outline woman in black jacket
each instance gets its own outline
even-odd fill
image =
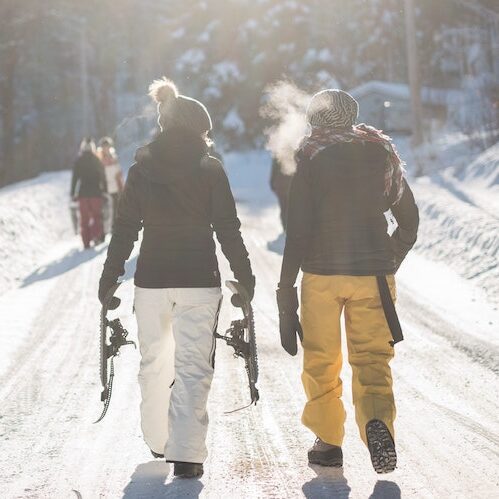
[[[246,249],[242,239],[234,201],[226,175],[220,162],[208,154],[209,143],[206,135],[213,126],[204,104],[179,94],[174,84],[165,78],[151,84],[150,94],[157,103],[161,132],[155,141],[137,151],[135,164],[130,169],[119,207],[99,288],[100,301],[124,271],[124,265],[142,228],[143,237],[135,275],[135,305],[141,354],[139,381],[142,395],[141,416],[144,438],[155,457],[165,457],[167,462],[174,462],[174,475],[188,477],[201,476],[207,452],[205,443],[208,421],[206,405],[214,368],[215,340],[214,335],[221,303],[220,277],[213,237],[214,232],[237,280],[243,285],[252,298],[255,283]]]
[[[340,316],[344,313],[349,360],[352,368],[353,401],[361,437],[370,450],[373,466],[378,473],[393,471],[396,465],[394,434],[395,407],[389,363],[393,356],[393,344],[402,338],[393,305],[395,297],[395,273],[416,240],[419,218],[413,195],[403,175],[403,164],[389,138],[374,128],[355,124],[359,107],[352,96],[339,90],[325,90],[312,97],[307,113],[311,134],[305,137],[297,154],[297,171],[292,182],[288,206],[287,235],[277,298],[279,307],[281,341],[285,350],[292,355],[297,354],[297,335],[301,338],[304,351],[303,384],[308,399],[301,420],[318,438],[308,454],[310,463],[340,467],[344,461],[341,446],[344,434],[345,411],[341,400],[342,386],[340,375],[342,362]],[[295,283],[300,267],[303,271],[301,294],[301,324],[297,314],[298,300]],[[389,235],[385,214],[390,209],[398,224],[395,234]]]
[[[107,191],[107,182],[103,165],[95,153],[95,144],[91,139],[85,138],[80,145],[80,153],[74,164],[71,183],[70,195],[73,201],[77,201],[79,205],[80,230],[83,243],[85,250],[90,247],[91,242],[97,244],[104,241],[104,236],[102,214],[103,197]]]

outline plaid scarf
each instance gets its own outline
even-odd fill
[[[310,159],[327,147],[334,144],[344,142],[367,142],[380,143],[388,152],[388,160],[385,169],[385,189],[384,194],[388,197],[392,189],[392,185],[395,184],[396,196],[393,205],[397,204],[400,200],[404,190],[403,177],[405,164],[400,157],[390,137],[373,127],[363,124],[359,124],[347,129],[345,128],[321,127],[312,127],[312,134],[304,138],[299,148],[298,153]]]

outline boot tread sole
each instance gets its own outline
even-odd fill
[[[366,426],[366,431],[369,450],[373,467],[377,474],[382,474],[392,472],[395,470],[397,463],[397,456],[394,443],[391,435],[385,424],[381,421],[377,420],[372,420]]]

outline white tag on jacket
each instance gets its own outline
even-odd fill
[[[397,228],[398,224],[391,210],[392,209],[390,209],[385,212],[384,213],[387,223],[387,234],[391,237]]]

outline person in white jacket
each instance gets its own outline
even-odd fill
[[[97,150],[97,155],[104,166],[108,189],[107,193],[109,194],[110,200],[110,207],[105,218],[105,232],[111,232],[112,226],[116,218],[117,212],[117,205],[120,195],[123,190],[124,184],[122,170],[114,146],[113,140],[109,137],[103,137],[99,142],[99,146]]]

